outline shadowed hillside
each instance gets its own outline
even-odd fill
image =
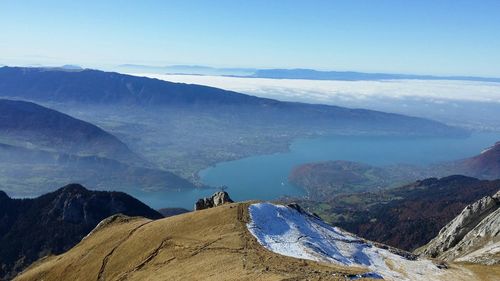
[[[101,220],[114,214],[120,213],[132,216],[142,216],[153,219],[161,219],[162,215],[127,194],[119,192],[89,191],[79,184],[70,184],[51,193],[32,199],[11,199],[4,192],[0,190],[0,279],[12,277],[31,263],[46,255],[59,254],[71,248],[92,230]]]

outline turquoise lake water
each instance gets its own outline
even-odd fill
[[[233,161],[224,162],[200,172],[200,177],[205,184],[213,186],[228,186],[227,190],[232,198],[237,201],[254,199],[261,200],[272,200],[285,195],[300,196],[304,194],[303,190],[288,183],[287,178],[291,170],[294,166],[309,162],[332,160],[346,160],[366,163],[373,165],[385,165],[402,163],[420,165],[469,157],[478,154],[484,149],[500,140],[500,133],[475,133],[467,138],[419,138],[387,137],[325,137],[309,139],[298,139],[291,144],[289,152],[255,156]],[[192,209],[194,203],[197,199],[211,195],[215,190],[191,190],[187,191],[138,192],[131,193],[142,201],[154,208],[171,207],[181,207]]]

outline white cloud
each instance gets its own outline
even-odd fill
[[[259,96],[288,100],[318,102],[327,102],[331,100],[353,100],[357,101],[375,98],[423,98],[433,102],[439,102],[443,100],[453,100],[487,102],[500,102],[500,83],[467,81],[433,80],[395,80],[373,81],[329,81],[286,79],[245,78],[214,76],[177,75],[145,74],[134,74],[168,81],[186,83],[206,85]]]

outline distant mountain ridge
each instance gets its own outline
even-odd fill
[[[55,68],[24,68],[2,67],[0,71],[0,97],[33,101],[56,109],[89,121],[117,134],[136,152],[153,166],[189,180],[192,186],[202,184],[198,176],[200,171],[219,162],[233,160],[255,155],[285,151],[293,140],[299,138],[335,135],[418,136],[463,136],[469,134],[465,130],[449,126],[432,120],[402,115],[362,109],[354,109],[336,106],[290,102],[262,98],[205,86],[168,82],[160,80],[95,70],[67,70]],[[14,181],[22,180],[23,171],[41,171],[31,166],[15,174]],[[174,181],[173,188],[182,188],[175,185],[184,181]],[[32,176],[37,185],[40,180]],[[119,173],[115,177],[123,180]]]
[[[74,103],[89,105],[115,105],[187,108],[219,115],[223,113],[232,116],[237,120],[267,123],[271,120],[276,124],[286,124],[311,129],[326,130],[365,132],[375,132],[379,134],[397,133],[423,135],[464,135],[464,130],[450,127],[438,122],[425,119],[362,109],[352,109],[334,106],[287,102],[257,97],[205,86],[169,82],[147,78],[93,70],[69,71],[60,71],[56,69],[2,67],[0,71],[0,96],[12,97],[45,102]]]
[[[258,69],[250,68],[219,68],[207,66],[197,65],[179,65],[157,66],[144,65],[132,64],[123,64],[116,67],[121,72],[129,72],[158,73],[162,74],[166,73],[170,74],[191,75],[206,75],[229,76],[248,76],[253,74]]]
[[[153,219],[159,219],[163,216],[136,199],[124,193],[118,192],[91,191],[78,184],[70,184],[55,191],[33,199],[11,199],[4,192],[0,190],[0,280],[7,280],[13,277],[31,263],[44,256],[54,254],[59,254],[74,246],[84,237],[102,220],[112,215],[120,213],[132,216],[141,216]]]
[[[403,74],[373,73],[369,73],[349,71],[321,71],[310,69],[259,69],[250,77],[259,78],[286,79],[298,79],[321,80],[341,80],[348,81],[371,80],[401,80],[405,79],[430,80],[449,80],[470,81],[493,82],[500,82],[500,78],[486,77],[462,76],[441,76],[425,75]]]
[[[204,75],[227,76],[233,76],[245,78],[293,79],[318,80],[338,80],[342,81],[385,80],[445,80],[468,81],[491,82],[500,82],[500,78],[496,77],[464,76],[448,76],[430,75],[408,74],[347,71],[319,70],[306,68],[294,68],[290,69],[282,68],[263,68],[221,68],[199,65],[182,65],[156,66],[125,64],[118,66],[118,69],[133,72],[150,72],[162,74]]]
[[[167,104],[179,104],[215,103],[226,104],[248,103],[257,104],[268,103],[272,101],[215,88],[204,86],[168,82],[160,80],[88,69],[78,70],[64,70],[57,68],[35,68],[1,67],[0,72],[0,95],[34,100],[37,101],[68,102],[90,104],[123,104],[128,105],[151,106]]]

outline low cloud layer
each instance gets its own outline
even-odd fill
[[[296,100],[312,102],[327,102],[331,100],[360,100],[374,98],[415,98],[419,97],[425,99],[470,101],[483,102],[500,102],[500,83],[468,81],[428,80],[396,80],[374,81],[328,81],[285,79],[245,78],[214,76],[144,74],[138,75],[170,81],[206,85],[264,97],[270,97],[285,100]]]
[[[396,80],[374,81],[330,81],[279,79],[245,78],[214,76],[144,74],[134,74],[168,81],[186,83],[206,85],[258,96],[288,101],[329,104],[355,108],[363,108],[403,114],[422,117],[437,120],[452,125],[477,130],[495,131],[500,132],[500,83],[467,81],[431,80]]]

